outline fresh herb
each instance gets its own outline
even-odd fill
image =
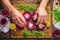
[[[23,36],[26,37],[28,36],[28,33],[27,32],[23,32]]]
[[[37,37],[42,36],[42,32],[38,31],[35,31],[35,33]]]
[[[28,35],[31,36],[35,36],[34,30],[32,31],[28,31]]]
[[[17,5],[18,8],[23,10],[26,11],[31,12],[37,9],[37,6],[31,5],[33,6],[25,4],[23,5]]]
[[[45,34],[48,34],[48,32],[45,32]]]
[[[54,10],[54,17],[56,22],[59,22],[60,20],[60,9],[58,8]]]
[[[31,33],[31,31],[27,31],[23,32],[23,36],[25,37],[30,36],[38,36],[36,37],[42,36],[42,32],[40,31],[34,31],[34,29]]]

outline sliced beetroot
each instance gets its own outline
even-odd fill
[[[34,19],[35,12],[33,12],[31,16],[33,17],[30,18]]]
[[[36,27],[37,29],[43,31],[45,30],[46,26],[46,24],[44,23],[40,23],[42,24],[36,25]]]
[[[6,18],[2,18],[0,21],[0,24],[3,25],[7,23],[7,22]]]
[[[35,13],[34,11],[31,16],[31,18],[33,21],[34,22],[36,23],[37,22],[37,18],[35,21],[34,19]]]
[[[6,17],[10,16],[9,15],[9,14],[8,10],[4,9],[2,9],[2,15]]]
[[[36,28],[35,23],[31,20],[30,19],[27,23],[27,28],[30,30],[34,30]]]
[[[17,25],[15,26],[19,29],[24,29],[24,27]]]
[[[52,35],[55,37],[60,37],[60,30],[56,29],[58,30],[54,30]]]
[[[24,12],[24,14],[23,15],[26,20],[30,20],[31,18],[31,13],[29,12]]]

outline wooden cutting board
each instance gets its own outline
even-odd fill
[[[47,29],[46,29],[43,31],[43,36],[41,37],[31,36],[26,37],[28,38],[52,38],[52,28],[50,27]],[[16,27],[16,31],[11,31],[11,38],[24,38],[23,33],[23,31],[27,30],[27,28],[24,28],[24,30],[20,30],[17,28]],[[49,19],[47,20],[51,22],[51,15],[50,11],[51,13],[50,7],[51,9],[50,5],[47,5],[46,12],[47,10],[48,16],[47,18]],[[16,7],[16,4],[13,4],[13,5],[19,12],[19,8]],[[28,5],[33,5],[38,6],[38,4],[30,4]],[[44,32],[46,32],[46,31],[50,33],[46,34]],[[20,4],[23,5],[25,4]]]
[[[28,32],[28,29],[26,28],[23,29],[25,30],[20,30],[17,28],[16,27],[16,31],[11,31],[11,38],[25,38],[23,35],[23,33],[26,29]],[[30,36],[26,37],[29,38],[52,38],[52,28],[50,27],[49,29],[45,29],[43,32],[43,35],[42,37]],[[46,9],[48,14],[48,17],[47,17],[50,22],[51,22],[51,19],[50,14],[51,16],[50,11],[50,5],[48,5]],[[16,4],[13,4],[13,5],[17,10],[20,9],[16,7]],[[28,4],[30,5],[34,5],[38,6],[38,4]],[[46,34],[44,32],[46,32],[46,31],[50,33]],[[21,5],[22,5],[22,4],[21,3]],[[23,5],[24,5],[24,4],[23,3]]]

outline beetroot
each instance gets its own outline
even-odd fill
[[[60,30],[54,30],[52,35],[55,37],[60,37]]]
[[[31,16],[32,20],[34,19],[35,12],[33,12]]]
[[[36,27],[38,30],[42,30],[42,31],[46,28],[46,24],[44,23],[40,23],[42,24],[36,25]]]
[[[17,25],[15,26],[19,29],[24,29],[24,27]]]
[[[6,18],[2,18],[0,21],[0,24],[4,25],[4,24],[8,23],[7,22]]]
[[[8,17],[9,16],[9,12],[5,9],[2,9],[2,15],[6,17]]]
[[[36,24],[37,20],[38,19],[34,20],[33,21],[34,18],[35,12],[33,12],[31,16],[31,20],[32,18],[33,22],[35,22]]]
[[[24,14],[23,15],[26,20],[30,20],[31,18],[31,13],[29,12],[24,12]]]
[[[31,20],[30,19],[27,23],[27,28],[30,30],[34,30],[36,26],[35,27],[35,23]]]

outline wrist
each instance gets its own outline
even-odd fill
[[[41,4],[39,6],[43,8],[46,8],[47,4],[49,0],[42,0]]]
[[[39,8],[45,8],[45,6],[41,5],[40,4]]]
[[[41,6],[39,6],[38,9],[45,9],[45,7]]]

